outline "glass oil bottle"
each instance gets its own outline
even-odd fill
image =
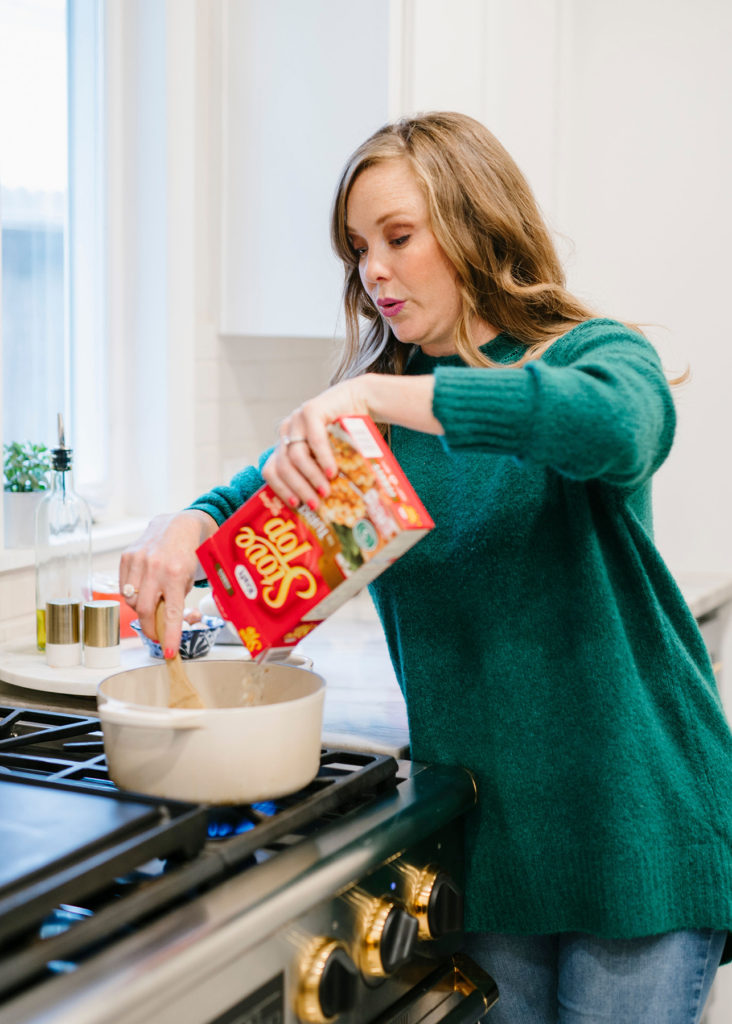
[[[46,604],[76,604],[81,609],[92,595],[91,513],[85,500],[73,490],[72,469],[72,449],[66,446],[63,418],[58,414],[58,445],[51,450],[51,488],[37,507],[35,528],[37,648],[43,652],[46,647]]]

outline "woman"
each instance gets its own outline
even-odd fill
[[[345,266],[346,349],[333,387],[293,411],[281,424],[279,444],[262,461],[178,515],[155,521],[141,542],[121,559],[121,582],[134,589],[142,625],[154,634],[154,604],[164,593],[171,617],[164,643],[175,648],[184,598],[196,570],[195,548],[265,480],[292,506],[326,497],[335,467],[325,428],[339,414],[367,413],[387,428],[394,453],[436,522],[436,528],[370,586],[408,709],[412,755],[417,760],[464,764],[478,779],[479,801],[468,827],[466,922],[471,953],[496,979],[501,997],[490,1021],[698,1022],[732,921],[732,743],[701,634],[653,543],[649,485],[671,446],[675,423],[671,394],[655,351],[638,331],[596,315],[565,290],[561,267],[530,190],[510,157],[482,125],[460,114],[436,113],[398,122],[377,132],[350,158],[337,190],[332,219],[332,241]]]

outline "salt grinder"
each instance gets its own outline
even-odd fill
[[[110,600],[95,600],[84,603],[84,665],[90,668],[103,668],[114,667],[120,664],[120,605],[118,601]]]
[[[77,602],[47,602],[46,607],[46,662],[53,667],[67,667],[81,664],[80,624],[80,608]]]

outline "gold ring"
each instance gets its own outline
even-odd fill
[[[122,589],[122,593],[125,598],[130,599],[138,594],[138,589],[129,583],[125,583]]]

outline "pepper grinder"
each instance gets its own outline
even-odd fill
[[[46,602],[45,611],[46,635],[45,653],[47,663],[53,667],[68,667],[80,664],[81,660],[80,625],[80,610],[78,602],[60,601]]]
[[[116,600],[99,600],[87,601],[84,605],[84,665],[90,668],[106,668],[120,665],[120,603]]]

